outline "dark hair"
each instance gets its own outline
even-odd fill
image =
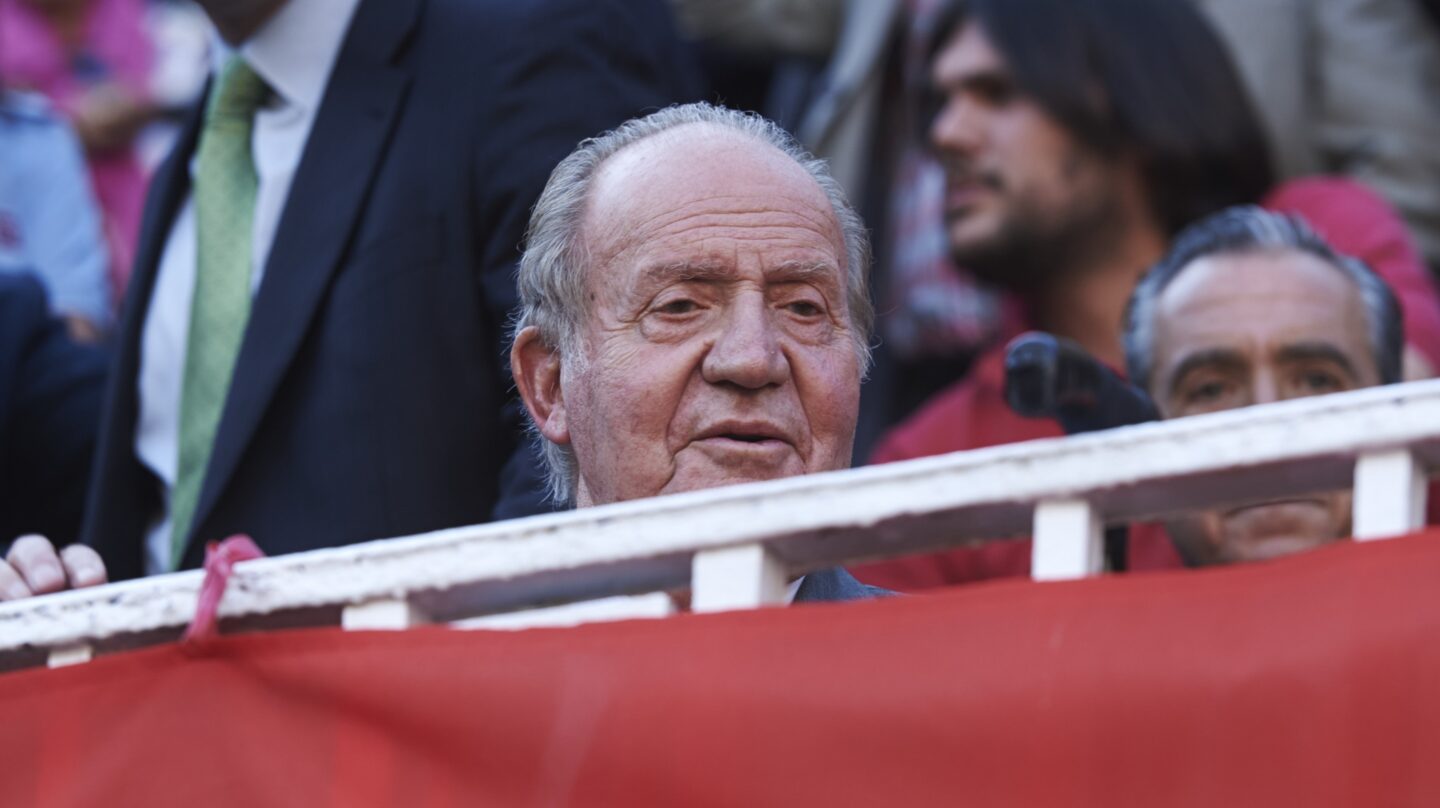
[[[977,22],[1008,67],[1017,87],[1041,106],[1080,142],[1104,155],[1134,154],[1140,159],[1151,204],[1161,226],[1171,236],[1191,222],[1229,206],[1258,202],[1275,181],[1266,138],[1223,42],[1189,0],[949,0],[937,17],[930,53],[937,54],[966,22]]]
[[[1385,281],[1361,260],[1338,253],[1300,219],[1249,205],[1226,210],[1200,221],[1182,232],[1165,256],[1141,278],[1127,305],[1123,338],[1128,373],[1132,382],[1147,389],[1153,369],[1153,338],[1156,301],[1166,288],[1188,267],[1205,256],[1275,249],[1291,249],[1318,257],[1341,271],[1357,286],[1366,311],[1372,352],[1382,383],[1392,383],[1401,380],[1404,341],[1402,312],[1396,297]]]

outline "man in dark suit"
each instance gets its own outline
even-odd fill
[[[551,168],[583,137],[691,93],[664,7],[659,1],[358,0],[210,0],[201,3],[229,46],[200,113],[154,181],[123,325],[84,535],[116,579],[199,564],[205,541],[243,532],[272,554],[407,534],[533,512],[544,507],[530,453],[521,447],[500,341],[514,298],[512,272],[527,213]]]
[[[73,540],[78,530],[96,435],[106,362],[101,350],[72,342],[68,336],[64,322],[50,313],[43,288],[34,277],[16,274],[0,276],[0,549],[24,534],[45,534],[63,542]],[[50,563],[30,565],[28,580],[0,561],[0,600],[60,588],[69,580],[82,583],[104,579],[99,559],[89,548],[75,544]],[[21,537],[8,552],[17,558],[46,545],[37,535]]]

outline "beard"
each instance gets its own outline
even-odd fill
[[[1068,186],[1062,200],[1046,199],[1034,191],[1009,191],[1004,183],[993,178],[1002,208],[994,231],[961,243],[949,242],[954,262],[988,284],[1023,295],[1037,291],[1056,279],[1081,272],[1101,259],[1114,247],[1125,224],[1119,192],[1113,183],[1099,176],[1083,176],[1095,168],[1072,158],[1064,168],[1064,181]]]

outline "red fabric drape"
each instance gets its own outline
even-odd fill
[[[1160,573],[1051,584],[1008,581],[907,598],[513,633],[292,631],[221,638],[192,653],[171,645],[109,656],[77,667],[0,675],[0,802],[7,806],[203,806],[902,805],[1376,806],[1440,804],[1440,540],[1423,535],[1375,543],[1341,545],[1282,561],[1213,571]]]

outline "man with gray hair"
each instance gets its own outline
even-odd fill
[[[1151,395],[1165,419],[1400,381],[1404,338],[1400,308],[1390,288],[1361,261],[1339,254],[1298,219],[1250,206],[1224,210],[1184,230],[1166,255],[1140,280],[1129,302],[1123,338],[1130,380]],[[1271,558],[1309,549],[1350,535],[1351,494],[1345,491],[1202,513],[1166,521],[1171,540],[1191,566]]]
[[[849,467],[861,382],[867,367],[871,310],[867,290],[869,247],[863,225],[828,172],[778,127],[762,118],[703,103],[668,108],[585,142],[555,169],[532,215],[518,282],[522,306],[510,355],[513,373],[546,457],[552,492],[559,501],[579,507]],[[837,569],[806,575],[796,600],[843,600],[876,595]]]

